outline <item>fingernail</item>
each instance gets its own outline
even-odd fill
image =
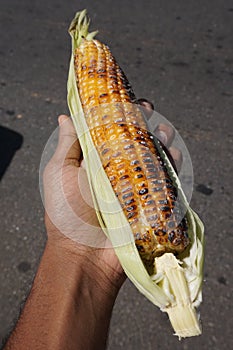
[[[167,142],[167,137],[166,133],[162,131],[158,131],[156,134],[157,138],[165,145]]]

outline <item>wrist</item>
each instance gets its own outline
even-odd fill
[[[126,277],[122,268],[116,256],[112,259],[113,254],[115,254],[112,248],[105,248],[97,249],[87,246],[79,244],[65,237],[62,237],[58,239],[48,238],[45,251],[46,251],[47,256],[53,257],[53,264],[57,264],[61,272],[68,277],[82,279],[85,283],[85,288],[87,288],[95,290],[100,298],[107,298],[115,300],[120,288]],[[107,260],[114,260],[114,263],[109,264]]]

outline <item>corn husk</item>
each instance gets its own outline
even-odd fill
[[[163,311],[167,312],[176,334],[179,338],[193,336],[201,334],[200,322],[195,308],[199,306],[202,300],[203,259],[204,231],[203,224],[196,214],[189,206],[182,190],[180,182],[169,160],[155,138],[155,142],[160,150],[161,156],[166,162],[171,177],[176,184],[179,196],[187,210],[186,214],[188,221],[188,232],[191,242],[190,246],[176,258],[173,254],[167,253],[155,259],[154,268],[154,274],[150,275],[144,266],[134,242],[134,238],[129,224],[104,170],[87,126],[77,87],[74,66],[73,51],[80,45],[82,37],[92,41],[97,32],[88,33],[89,21],[85,10],[77,13],[71,24],[69,31],[72,38],[72,50],[68,80],[68,105],[84,156],[88,178],[95,208],[101,226],[106,235],[111,241],[117,255],[126,274],[139,290],[143,294]]]

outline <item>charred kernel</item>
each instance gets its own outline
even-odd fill
[[[165,220],[169,219],[171,216],[171,212],[164,212],[163,215]]]
[[[142,169],[142,168],[138,166],[137,168],[136,166],[133,170],[138,172],[139,171],[143,170]]]
[[[124,179],[129,178],[129,175],[124,175],[120,177],[119,180],[126,180]]]
[[[164,229],[161,229],[154,231],[155,235],[160,236],[164,236],[166,234],[166,230]]]
[[[168,195],[171,199],[176,200],[176,196],[171,192],[169,193],[168,194]],[[173,202],[172,201],[172,203],[173,203]]]
[[[132,139],[135,141],[141,141],[142,139],[142,137],[138,136],[136,136]],[[133,122],[134,125],[136,122]]]
[[[124,194],[122,197],[123,201],[124,200],[133,196],[133,192],[129,192],[129,193]]]
[[[110,152],[110,148],[108,148],[104,149],[101,153],[103,155],[105,155],[109,150]]]
[[[171,184],[167,184],[164,186],[168,189],[174,189],[174,186]]]
[[[134,148],[134,145],[133,144],[129,144],[129,145],[124,146],[125,151],[126,150]]]
[[[144,152],[146,153],[142,153],[142,157],[151,157],[151,154],[148,152]]]
[[[164,181],[166,183],[172,183],[172,180],[168,178],[165,178]]]
[[[175,236],[175,235],[174,231],[170,232],[168,234],[168,239],[171,243],[172,242]]]
[[[130,165],[134,165],[139,164],[141,163],[137,160],[132,160],[134,161],[131,161]]]
[[[142,245],[136,244],[136,246],[139,252],[144,252],[144,249]]]
[[[142,188],[144,189],[139,190],[138,194],[139,192],[139,195],[143,195],[147,193],[148,193],[148,189],[146,188]]]
[[[112,154],[112,157],[116,158],[120,156],[121,154],[121,152],[119,151],[117,152]]]
[[[182,239],[177,237],[173,239],[172,244],[176,246],[182,243]]]
[[[106,73],[106,69],[99,69],[98,68],[97,73]]]
[[[145,205],[155,205],[155,201],[154,200],[150,200],[146,202],[145,201]]]
[[[125,164],[122,160],[122,162],[117,164],[116,169],[117,167],[117,170],[123,169],[124,172],[125,168]]]
[[[137,217],[133,217],[135,218],[131,219],[129,223],[131,224],[129,225],[133,225],[137,223],[138,222],[138,218]]]
[[[100,97],[100,98],[108,96],[108,93],[104,93],[98,96]]]
[[[133,205],[128,207],[127,206],[126,211],[130,212],[136,210],[137,206],[136,208],[136,205]]]
[[[123,190],[122,188],[122,193],[124,193],[128,191],[132,190],[132,186],[131,185],[127,187],[126,186]]]
[[[139,141],[139,144],[143,145],[143,146],[148,144],[144,141]]]
[[[124,202],[124,203],[126,206],[131,204],[136,200],[133,199],[131,199]]]
[[[158,230],[157,231],[156,235],[161,236],[163,236],[168,232],[163,228]]]
[[[142,178],[144,176],[142,174],[138,174],[137,173],[136,178]]]
[[[136,240],[140,240],[141,238],[141,234],[138,232],[134,234],[134,236]]]
[[[144,195],[140,198],[143,200],[145,200],[152,197],[150,194],[145,194],[147,195]]]
[[[170,207],[168,206],[161,206],[159,209],[162,211],[169,211],[170,209]]]
[[[168,204],[168,202],[165,198],[164,200],[158,200],[158,204],[164,205]]]
[[[131,212],[127,214],[127,218],[129,219],[133,218],[136,214],[135,212]]]
[[[152,163],[152,159],[149,157],[145,158],[143,160],[144,163]]]

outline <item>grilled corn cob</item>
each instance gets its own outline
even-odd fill
[[[112,55],[108,47],[97,40],[90,40],[82,39],[80,46],[75,50],[74,63],[80,97],[88,126],[95,146],[99,154],[102,164],[131,226],[140,255],[147,266],[153,263],[155,257],[167,252],[178,253],[183,252],[189,243],[186,218],[181,217],[182,211],[177,200],[177,191],[169,175],[164,161],[161,157],[152,136],[147,130],[147,126],[141,111],[138,107],[131,104],[137,100],[126,77]]]
[[[68,104],[86,162],[86,169],[94,203],[101,227],[110,239],[117,255],[127,275],[136,286],[148,299],[162,310],[167,312],[176,334],[180,337],[199,335],[201,331],[195,308],[201,303],[202,297],[201,289],[202,279],[204,230],[202,222],[189,206],[183,192],[178,178],[167,156],[158,140],[152,136],[148,130],[144,117],[136,103],[136,98],[124,74],[106,46],[94,39],[96,32],[88,33],[89,21],[85,10],[76,14],[69,29],[72,39],[72,51],[68,81]]]

